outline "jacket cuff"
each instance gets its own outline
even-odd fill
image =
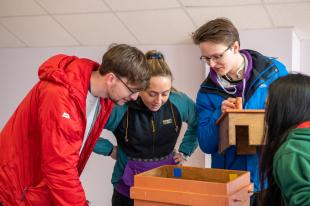
[[[105,155],[103,156],[108,156],[109,154],[113,149],[113,144],[108,140],[106,139],[100,138],[98,139],[93,151],[98,154]]]

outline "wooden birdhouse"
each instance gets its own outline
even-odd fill
[[[224,112],[223,113],[216,123],[219,125],[219,152],[223,152],[229,147],[236,144],[237,150],[237,154],[241,155],[244,154],[255,154],[258,146],[263,144],[264,120],[265,110],[248,110],[236,109],[232,109]]]

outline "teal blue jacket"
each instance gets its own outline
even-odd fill
[[[179,148],[178,151],[190,156],[198,146],[197,137],[197,123],[195,107],[195,103],[185,94],[181,92],[170,92],[169,100],[172,104],[177,110],[175,115],[179,115],[175,118],[182,120],[180,121],[187,123],[187,129],[185,133]],[[128,104],[121,106],[115,106],[107,123],[105,129],[109,130],[113,132],[117,130],[118,126],[125,121],[124,115],[126,114],[128,108]],[[114,169],[112,176],[112,184],[115,185],[119,180],[122,177],[124,169],[127,163],[127,156],[124,151],[120,145],[118,145],[118,149],[117,160],[115,164]],[[99,138],[93,152],[106,156],[109,156],[113,148],[113,144],[108,140],[103,138]],[[164,105],[159,109],[161,110]],[[149,139],[152,140],[151,136]]]

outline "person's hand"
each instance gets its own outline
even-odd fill
[[[184,156],[184,155],[178,152],[176,152],[175,151],[174,156],[173,158],[176,164],[181,165],[187,160]]]
[[[110,157],[115,160],[117,160],[117,151],[118,147],[117,146],[113,146],[112,153],[111,151]]]
[[[229,98],[223,101],[221,107],[222,112],[226,111],[228,109],[237,109],[236,104],[236,98],[233,98],[229,97]]]

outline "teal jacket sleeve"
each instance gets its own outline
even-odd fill
[[[121,178],[122,178],[124,170],[128,160],[126,155],[123,150],[119,147],[118,146],[117,153],[117,161],[115,163],[112,175],[112,177],[111,181],[114,187],[115,187]]]
[[[97,142],[93,150],[96,154],[100,154],[105,156],[109,156],[111,153],[113,149],[113,144],[108,140],[100,137],[97,141]]]
[[[179,148],[179,152],[181,152],[189,156],[194,152],[197,147],[198,143],[197,142],[197,121],[195,107],[195,103],[185,94],[181,92],[171,92],[170,97],[169,97],[171,102],[178,108],[180,115],[181,113],[181,118],[183,122],[187,123],[187,129],[185,133]]]
[[[106,124],[104,129],[106,129],[113,132],[117,127],[124,115],[127,109],[127,105],[126,104],[122,106],[114,106],[114,107],[110,116],[107,123]],[[109,156],[111,153],[113,148],[113,144],[107,139],[100,137],[97,141],[97,142],[93,150],[95,153],[100,154],[105,156]]]

